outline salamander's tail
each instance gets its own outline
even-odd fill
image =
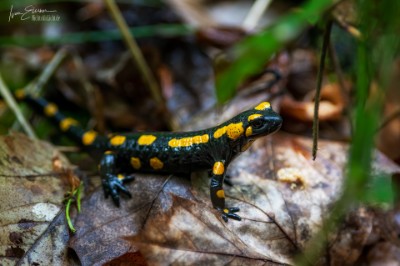
[[[63,132],[75,141],[81,145],[85,147],[96,146],[100,147],[104,145],[105,137],[99,136],[97,132],[92,130],[85,131],[74,118],[67,117],[60,112],[59,111],[57,105],[53,103],[48,102],[43,98],[37,97],[27,94],[21,89],[15,92],[15,96],[17,100],[26,102],[30,106],[47,117],[50,120]]]

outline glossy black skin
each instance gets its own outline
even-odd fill
[[[126,136],[126,140],[120,146],[115,146],[110,143],[110,138],[99,136],[89,145],[83,145],[82,138],[85,131],[77,125],[73,125],[65,132],[79,143],[89,152],[94,155],[104,153],[100,162],[100,173],[106,197],[110,195],[115,203],[119,206],[119,191],[131,196],[123,184],[133,179],[132,172],[142,172],[186,174],[203,170],[211,172],[210,196],[214,207],[221,212],[222,217],[226,222],[228,218],[240,220],[240,218],[236,213],[239,208],[225,208],[225,197],[218,196],[218,191],[223,191],[223,183],[227,168],[230,162],[243,151],[256,139],[275,132],[281,127],[282,121],[281,117],[270,108],[258,111],[254,108],[243,112],[229,120],[217,126],[203,130],[188,132],[144,132],[128,134],[118,134],[118,136]],[[174,138],[179,139],[189,137],[200,136],[208,134],[208,139],[206,143],[195,144],[185,147],[169,147],[168,142]],[[242,122],[243,132],[236,138],[231,138],[224,134],[218,138],[214,138],[214,133],[220,128]],[[23,99],[42,112],[48,104],[44,99],[33,98],[28,95]],[[153,135],[157,139],[150,145],[138,145],[138,138],[143,135]],[[163,162],[163,168],[155,170],[149,163],[150,159],[155,157]],[[58,125],[66,117],[58,112],[53,116],[49,118]],[[130,162],[131,157],[140,158],[141,166],[139,170],[134,169]],[[216,162],[224,164],[224,171],[220,173],[215,173],[211,170]],[[252,134],[246,136],[246,129],[252,126]],[[249,117],[256,114],[260,115],[255,119],[249,121]]]

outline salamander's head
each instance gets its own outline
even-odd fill
[[[280,115],[274,111],[273,111],[269,102],[262,102],[254,108],[244,112],[240,114],[241,118],[243,122],[244,130],[245,128],[244,136],[249,139],[255,139],[275,132],[279,130],[282,124],[282,119]]]
[[[282,119],[280,115],[273,111],[269,102],[263,102],[251,109],[243,112],[234,117],[218,127],[216,129],[213,135],[214,138],[217,139],[225,135],[230,141],[232,146],[238,147],[238,150],[243,151],[247,149],[255,139],[275,132],[279,130],[282,124]]]

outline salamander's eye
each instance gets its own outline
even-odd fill
[[[255,119],[257,120],[253,120],[251,124],[254,129],[258,129],[262,128],[264,124],[262,119]]]

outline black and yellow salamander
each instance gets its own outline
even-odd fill
[[[210,194],[213,207],[220,212],[224,221],[228,221],[228,218],[238,220],[242,219],[235,213],[240,210],[234,207],[228,208],[225,204],[225,194],[223,188],[223,183],[229,163],[238,155],[249,147],[256,139],[275,132],[281,127],[282,119],[277,113],[272,110],[270,103],[262,102],[255,107],[239,114],[227,121],[217,126],[203,130],[188,132],[142,132],[126,134],[117,134],[107,137],[98,135],[96,131],[85,131],[78,125],[77,121],[60,113],[56,105],[43,99],[27,95],[22,91],[17,91],[15,97],[26,102],[56,123],[60,129],[81,145],[90,153],[101,152],[102,156],[99,167],[102,183],[106,197],[111,196],[116,205],[119,205],[119,191],[129,196],[130,194],[123,184],[133,179],[132,172],[145,172],[179,174],[189,174],[195,171],[209,170],[211,175]]]

